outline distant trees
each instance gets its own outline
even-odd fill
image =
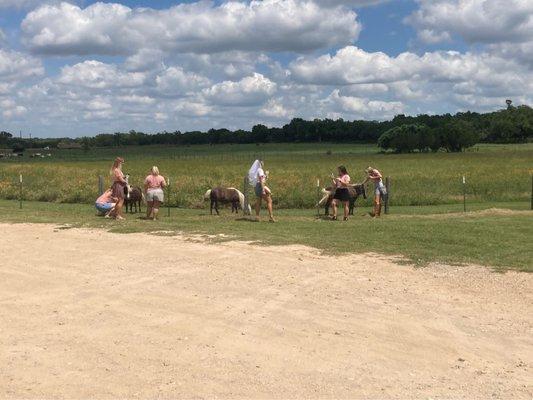
[[[512,106],[499,111],[483,114],[468,112],[454,114],[430,115],[425,114],[414,116],[397,115],[391,121],[346,121],[342,119],[315,119],[311,121],[296,117],[282,127],[270,127],[260,124],[254,126],[250,131],[246,130],[211,129],[206,132],[197,131],[183,132],[179,131],[148,134],[132,130],[125,132],[104,133],[91,137],[73,139],[84,148],[141,145],[179,145],[241,143],[330,142],[353,142],[376,143],[383,149],[404,152],[422,151],[421,152],[444,150],[454,152],[467,148],[478,142],[515,143],[533,140],[533,109],[525,105],[516,107]],[[30,140],[15,138],[7,132],[0,132],[0,145],[12,147],[16,144],[25,147],[56,147],[61,141],[72,142],[70,138],[52,139],[35,139]]]
[[[0,146],[3,146],[8,145],[9,139],[13,138],[12,137],[12,134],[8,132],[4,131],[0,131]]]
[[[408,153],[416,150],[425,151],[430,147],[427,142],[431,142],[435,139],[433,135],[430,136],[431,131],[426,125],[420,124],[405,124],[390,129],[388,130],[380,136],[377,142],[378,146],[386,150],[391,149],[400,153]]]
[[[426,152],[431,151],[435,152],[441,149],[451,152],[459,152],[466,148],[470,147],[479,142],[480,138],[479,134],[471,123],[459,120],[452,120],[435,128],[431,128],[423,124],[405,124],[390,129],[378,138],[378,146],[385,150],[391,149],[399,153],[407,153],[415,151]]]
[[[492,114],[487,129],[486,141],[500,143],[517,143],[524,142],[533,136],[533,110],[529,107],[525,105],[517,107],[510,106],[506,109]]]

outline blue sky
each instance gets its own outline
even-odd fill
[[[125,0],[112,2],[74,1],[0,0],[0,129],[29,132],[36,136],[77,136],[132,129],[147,131],[208,129],[212,127],[250,128],[255,124],[282,125],[294,117],[312,118],[387,119],[397,114],[442,113],[470,110],[482,112],[502,108],[506,98],[512,98],[515,104],[532,103],[533,1],[522,0],[269,0],[246,2],[193,2]]]

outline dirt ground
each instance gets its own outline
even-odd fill
[[[0,248],[0,399],[43,398],[265,398],[484,398],[531,399],[533,395],[533,273],[494,273],[484,268],[435,265],[420,269],[394,263],[392,258],[370,254],[332,257],[304,247],[265,247],[241,243],[206,244],[204,240],[142,234],[119,235],[96,230],[62,229],[49,225],[0,225],[3,233]]]

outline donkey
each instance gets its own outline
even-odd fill
[[[129,205],[129,212],[133,214],[133,206],[135,209],[135,213],[143,211],[141,205],[144,200],[144,195],[140,187],[133,187],[126,184],[124,191],[125,193],[124,204],[127,214]]]
[[[231,203],[232,207],[232,212],[238,213],[239,206],[244,212],[245,208],[245,198],[244,194],[237,189],[232,187],[228,188],[220,187],[216,187],[209,190],[204,194],[204,201],[210,200],[210,214],[213,215],[213,208],[219,216],[218,204],[219,202],[223,204]],[[250,212],[250,206],[248,206],[249,210]]]
[[[362,195],[365,200],[367,198],[366,191],[364,185],[358,184],[350,185],[348,188],[350,194],[349,207],[349,215],[353,215],[354,211],[355,205],[356,200]],[[329,208],[331,205],[335,192],[335,187],[328,187],[321,190],[324,195],[317,205],[325,207],[325,215],[329,215]]]

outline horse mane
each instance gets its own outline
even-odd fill
[[[204,195],[204,199],[207,200],[210,198],[211,193],[212,189],[209,189],[209,191],[208,189]]]
[[[239,200],[240,206],[242,210],[245,210],[245,197],[243,193],[237,189],[233,187],[231,187],[227,189],[230,190],[235,190],[239,198]]]

